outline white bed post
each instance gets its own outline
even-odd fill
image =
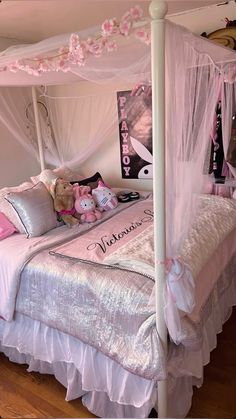
[[[41,132],[39,116],[37,100],[36,88],[33,85],[32,88],[32,93],[33,105],[36,128],[37,138],[38,143],[39,155],[41,171],[45,169],[45,163],[44,154],[42,137]]]
[[[166,1],[158,0],[153,0],[149,7],[149,11],[152,18],[151,25],[151,47],[152,69],[152,105],[153,145],[154,167],[153,174],[154,210],[154,223],[155,269],[156,291],[156,320],[157,330],[167,359],[167,330],[164,317],[163,304],[163,297],[165,285],[165,264],[166,254],[165,201],[165,18],[168,8]],[[167,380],[158,382],[158,417],[167,417]]]

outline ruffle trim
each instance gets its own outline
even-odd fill
[[[71,400],[82,396],[82,402],[91,412],[101,417],[147,417],[151,409],[156,405],[157,393],[157,387],[155,382],[137,376],[125,370],[121,366],[98,351],[75,338],[16,312],[15,321],[9,322],[0,319],[0,350],[6,354],[10,360],[19,363],[25,363],[29,365],[28,371],[37,371],[41,373],[53,374],[59,382],[67,388],[66,400]],[[221,295],[217,292],[213,292],[213,300],[211,312],[203,327],[203,345],[199,351],[190,351],[181,345],[170,344],[168,359],[168,388],[169,410],[168,415],[172,417],[185,417],[191,405],[192,391],[192,385],[201,385],[203,378],[203,368],[210,360],[210,351],[216,347],[216,334],[222,331],[222,325],[229,317],[232,311],[232,306],[236,304],[236,285],[232,279],[230,287]]]

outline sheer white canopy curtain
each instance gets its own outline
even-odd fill
[[[38,146],[35,122],[32,99],[32,92],[30,87],[0,87],[0,121],[8,130],[13,138],[21,144],[23,148],[29,152],[33,157],[39,160],[38,153]],[[48,111],[41,100],[38,103],[40,125],[43,139],[45,156],[47,163],[57,166],[60,162],[57,156],[57,150],[54,143],[52,132],[50,126]]]
[[[14,138],[33,156],[37,156],[37,139],[34,130],[32,130],[33,124],[33,118],[31,113],[29,116],[29,121],[26,114],[26,110],[29,104],[32,102],[31,89],[22,87],[16,88],[0,87],[0,119],[2,124],[4,124]]]
[[[59,164],[67,166],[73,169],[79,168],[87,160],[94,155],[100,146],[111,138],[112,134],[117,131],[117,117],[116,96],[114,92],[96,95],[81,97],[66,97],[45,95],[45,98],[54,134],[54,138],[58,156]]]
[[[224,154],[227,159],[227,153],[230,142],[231,136],[232,127],[233,119],[233,115],[236,115],[236,83],[228,83],[230,82],[222,84],[222,126],[223,142]],[[226,162],[234,178],[236,176],[236,167],[233,167],[230,163]],[[235,142],[235,153],[236,151],[236,140]]]

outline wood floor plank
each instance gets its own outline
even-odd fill
[[[66,390],[54,377],[49,375],[36,373],[28,373],[26,369],[27,365],[20,365],[12,363],[2,354],[0,354],[0,417],[5,418],[74,418],[78,418],[95,417],[82,404],[80,399],[69,402],[64,401]],[[192,418],[224,418],[228,419],[236,417],[236,307],[231,317],[224,327],[223,333],[218,335],[218,343],[217,347],[211,354],[211,363],[204,368],[204,385],[199,389],[194,389],[192,406],[188,416]]]
[[[203,386],[199,389],[194,389],[192,405],[191,409],[188,415],[190,417],[229,418],[236,417],[236,308],[235,306],[232,316],[225,324],[222,332],[217,337],[217,348],[211,352],[211,361],[204,369],[204,381]]]
[[[19,365],[11,362],[2,354],[0,354],[0,416],[3,418],[14,418],[19,417],[30,418],[49,417],[47,418],[78,417],[94,417],[82,404],[79,399],[69,402],[65,401],[66,390],[61,384],[56,381],[54,377],[49,375],[36,373],[29,373],[26,371],[27,365]]]

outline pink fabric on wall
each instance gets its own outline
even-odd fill
[[[0,212],[0,240],[4,239],[4,238],[8,237],[13,234],[13,233],[17,231],[16,227],[12,224],[4,214]]]

